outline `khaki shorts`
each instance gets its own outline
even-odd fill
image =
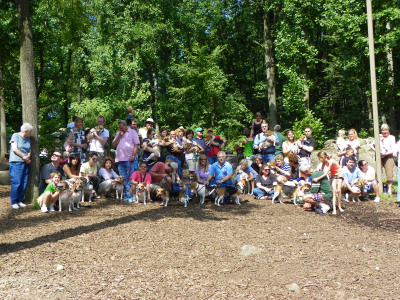
[[[190,160],[186,160],[186,162],[188,166],[189,171],[195,171],[195,161],[192,159],[188,159]]]
[[[392,155],[388,156],[387,156],[383,158],[382,159],[382,166],[385,170],[386,177],[387,181],[393,181],[393,173],[394,163],[394,159]]]

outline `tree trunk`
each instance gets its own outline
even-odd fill
[[[1,162],[5,160],[5,154],[7,153],[8,147],[7,149],[6,124],[5,105],[4,86],[2,68],[2,58],[0,54],[0,131],[0,162]]]
[[[37,189],[39,178],[38,126],[37,107],[37,101],[34,68],[33,38],[32,27],[29,14],[29,5],[28,0],[16,0],[16,4],[19,17],[20,45],[20,69],[21,91],[22,100],[23,122],[26,123],[30,123],[33,127],[31,139],[31,168],[29,176],[25,199],[32,202],[38,197],[38,189]]]
[[[389,108],[389,123],[391,131],[392,134],[397,137],[397,127],[396,120],[395,105],[396,107],[395,98],[394,77],[394,73],[393,54],[389,44],[386,44],[386,49],[388,65],[388,71],[389,75],[388,79],[389,89],[389,93],[387,94],[388,98]],[[389,32],[391,28],[389,21],[386,25],[387,32],[388,31]]]
[[[275,60],[273,46],[273,42],[268,24],[268,14],[265,10],[263,14],[264,32],[264,43],[265,59],[266,69],[267,83],[268,87],[267,89],[267,93],[269,108],[269,125],[272,129],[277,123],[277,112],[276,99],[275,68]]]
[[[158,74],[159,73],[155,72],[153,80],[154,87],[154,103],[157,103],[158,101]],[[154,113],[154,111],[152,111],[152,116],[155,122],[155,129],[157,134],[159,134],[159,124],[158,119]]]

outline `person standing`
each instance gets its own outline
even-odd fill
[[[385,170],[388,188],[388,192],[389,196],[392,196],[393,168],[394,168],[394,154],[396,151],[396,146],[395,137],[389,134],[389,126],[386,124],[382,124],[381,128],[380,141],[380,145],[382,166]],[[372,142],[371,148],[375,151],[375,142]]]
[[[85,157],[84,152],[85,152],[87,148],[87,144],[85,138],[85,134],[83,130],[82,131],[83,121],[81,118],[77,117],[74,122],[75,126],[70,131],[66,142],[71,148],[70,154],[75,154],[79,155],[80,158],[83,163],[85,161]]]
[[[127,126],[127,123],[124,119],[118,122],[119,131],[116,135],[112,143],[114,148],[116,148],[116,153],[115,162],[118,163],[118,170],[120,175],[124,177],[125,181],[125,200],[132,203],[132,198],[129,193],[129,191],[131,184],[130,178],[135,170],[134,162],[137,158],[138,147],[140,143],[139,141],[138,134],[133,130]]]
[[[98,163],[101,164],[104,158],[105,147],[108,141],[109,137],[109,132],[108,130],[104,128],[105,120],[104,116],[99,116],[97,119],[97,127],[94,128],[97,130],[94,130],[87,135],[88,144],[88,150],[86,155],[86,159],[89,160],[89,153],[96,153],[98,156]]]
[[[299,155],[300,159],[299,163],[302,164],[302,163],[306,163],[310,165],[311,161],[310,157],[313,150],[315,149],[316,145],[316,141],[312,136],[312,130],[310,126],[306,126],[308,127],[305,127],[305,137],[303,140],[299,140],[297,141],[297,145],[299,149]]]
[[[286,139],[285,138],[280,132],[281,130],[281,126],[279,125],[275,125],[274,128],[274,133],[277,137],[279,142],[278,143],[275,147],[275,155],[282,155],[283,157],[283,151],[282,146]]]
[[[11,138],[10,143],[11,144],[10,151],[9,165],[10,173],[10,177],[11,191],[10,195],[11,205],[13,209],[17,209],[20,207],[27,207],[23,202],[29,174],[31,162],[31,143],[30,138],[33,129],[32,125],[28,123],[24,123],[21,127],[19,133],[14,133]]]
[[[254,139],[253,148],[255,150],[262,155],[264,164],[265,163],[267,163],[271,161],[274,161],[275,157],[275,146],[279,144],[279,139],[275,133],[271,134],[273,135],[268,135],[268,127],[269,127],[268,123],[263,123],[262,122],[261,127],[262,132],[256,135]],[[271,146],[267,146],[263,144],[268,142]]]

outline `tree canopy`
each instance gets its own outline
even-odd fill
[[[255,112],[261,112],[266,120],[278,123],[285,129],[292,129],[304,124],[317,124],[323,138],[336,136],[337,130],[354,128],[363,135],[371,134],[372,110],[371,106],[366,8],[365,2],[348,0],[255,0],[251,1],[207,0],[136,0],[48,1],[36,0],[29,3],[33,30],[35,65],[40,136],[45,137],[67,124],[74,115],[82,117],[86,126],[93,126],[97,116],[104,115],[111,132],[115,131],[118,120],[125,118],[127,106],[132,106],[140,125],[150,116],[161,126],[196,128],[214,127],[217,133],[234,140],[250,125]],[[395,132],[398,126],[399,103],[400,28],[400,0],[375,0],[373,4],[379,109],[382,118],[387,120]],[[18,14],[12,2],[2,1],[0,5],[0,59],[2,94],[4,100],[8,133],[18,130],[22,122],[19,62]]]

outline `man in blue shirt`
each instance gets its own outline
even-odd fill
[[[361,189],[354,185],[358,182],[359,179],[365,178],[360,170],[360,169],[355,166],[355,158],[352,156],[347,158],[346,166],[343,170],[343,178],[344,178],[342,190],[342,200],[343,200],[347,202],[349,201],[345,198],[345,192],[349,192],[357,196],[361,193]]]
[[[205,185],[209,185],[210,184],[212,185],[217,183],[222,184],[229,185],[233,185],[232,175],[233,175],[232,165],[228,162],[226,160],[226,155],[224,151],[220,151],[217,156],[218,158],[218,162],[216,162],[211,166]],[[210,179],[215,178],[212,180]]]

